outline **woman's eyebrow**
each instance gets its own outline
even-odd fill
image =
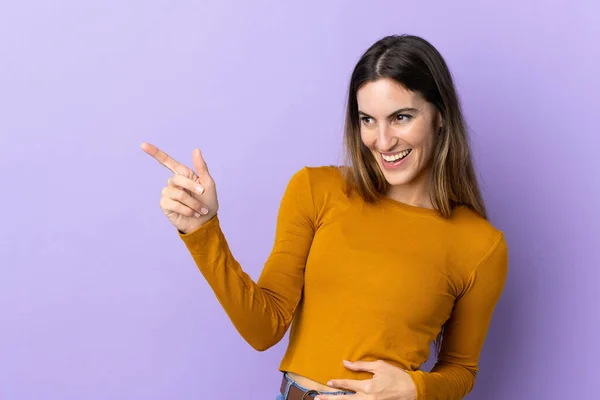
[[[395,111],[389,115],[388,114],[388,118],[390,118],[400,113],[405,112],[418,112],[419,110],[415,108],[411,107],[404,107]],[[375,118],[370,115],[364,112],[359,110],[358,113],[370,118]]]

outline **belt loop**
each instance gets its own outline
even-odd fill
[[[287,381],[286,386],[284,393],[284,400],[287,400],[292,383],[288,376],[287,371],[286,373],[285,371],[284,376],[286,380]]]

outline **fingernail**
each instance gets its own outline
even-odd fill
[[[200,208],[202,209],[200,210],[203,215],[207,214],[208,212],[208,210],[207,209],[203,207],[204,208]]]
[[[203,186],[199,185],[197,186],[195,187],[197,188],[195,188],[198,193],[202,194],[204,191],[204,190]]]
[[[329,386],[333,386],[332,382],[330,381],[328,381],[327,384]]]
[[[196,213],[194,214],[197,219],[198,217],[199,219],[200,215],[198,212],[194,212]]]

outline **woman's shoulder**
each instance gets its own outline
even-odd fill
[[[306,166],[302,169],[307,173],[312,184],[320,185],[324,184],[325,185],[338,184],[344,182],[344,168],[346,168],[342,166],[330,165],[325,165],[321,166]]]
[[[497,236],[500,232],[495,225],[476,211],[466,206],[457,206],[453,213],[452,220],[458,225],[477,232],[478,233],[488,233]]]
[[[344,167],[335,165],[313,166],[306,165],[296,172],[293,179],[302,180],[305,184],[310,193],[313,202],[316,208],[322,210],[328,209],[345,200],[345,186]]]
[[[325,191],[329,192],[333,191],[337,188],[343,188],[345,180],[344,175],[344,167],[332,165],[320,166],[310,166],[306,165],[294,173],[292,180],[300,180],[307,181],[312,191],[317,193]]]
[[[499,242],[505,243],[504,232],[489,220],[480,215],[479,213],[465,206],[455,208],[452,219],[453,231],[453,236],[457,242],[463,243],[469,248],[469,252],[480,253],[484,253],[497,246]]]

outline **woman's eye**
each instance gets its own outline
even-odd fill
[[[365,125],[371,124],[372,122],[372,118],[370,117],[362,117],[361,120]]]
[[[403,114],[399,114],[396,116],[396,120],[399,121],[407,121],[412,117],[409,115]]]

